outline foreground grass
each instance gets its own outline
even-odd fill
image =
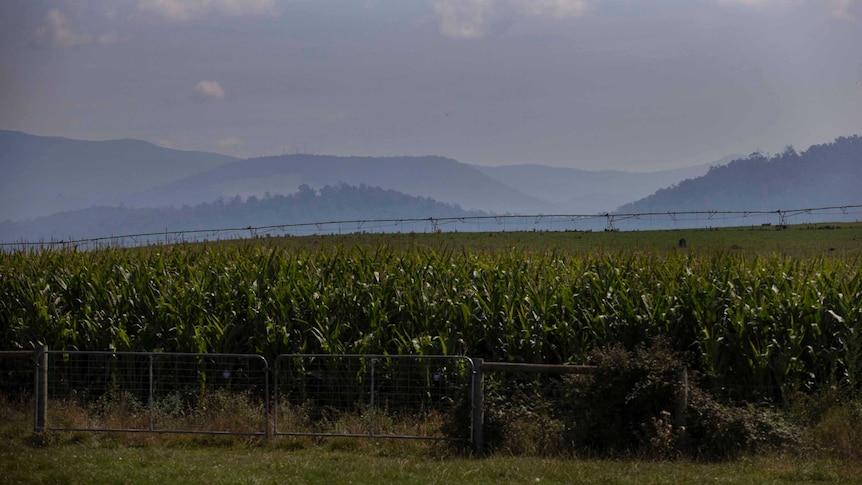
[[[456,483],[540,483],[544,484],[583,483],[655,484],[668,483],[862,483],[862,465],[825,459],[800,459],[782,456],[753,457],[720,463],[696,463],[685,461],[660,462],[629,460],[557,459],[496,456],[484,459],[441,457],[431,453],[398,453],[384,449],[377,452],[346,446],[317,445],[295,449],[275,442],[266,444],[248,444],[176,446],[159,445],[133,446],[101,443],[85,438],[83,442],[35,447],[27,445],[6,443],[0,446],[0,475],[5,484],[30,483],[347,483],[451,484]]]
[[[862,483],[862,464],[825,459],[802,459],[784,456],[749,457],[723,463],[697,463],[686,461],[603,460],[496,456],[480,459],[442,456],[438,453],[410,451],[390,444],[336,440],[321,444],[295,446],[297,442],[244,443],[199,439],[189,444],[131,444],[100,440],[89,435],[68,442],[37,446],[8,441],[0,445],[0,473],[3,483],[245,483],[447,483],[770,483]]]
[[[862,459],[834,459],[830,452],[809,450],[805,457],[795,453],[747,456],[731,461],[707,463],[684,460],[666,461],[520,456],[499,452],[487,458],[474,458],[445,444],[417,441],[338,438],[319,440],[308,438],[277,437],[272,439],[191,435],[157,435],[142,433],[57,433],[33,434],[25,410],[0,406],[0,484],[75,483],[256,484],[260,483],[407,484],[574,484],[677,484],[716,483],[727,484],[862,483]]]
[[[720,463],[701,463],[689,461],[607,460],[584,458],[551,458],[510,456],[502,452],[486,458],[472,458],[444,444],[416,441],[337,438],[316,441],[309,438],[280,437],[271,439],[190,435],[172,435],[93,433],[52,433],[34,435],[24,411],[0,406],[0,484],[75,483],[256,484],[260,483],[407,484],[504,484],[508,483],[573,484],[673,484],[718,483],[725,484],[862,483],[862,461],[830,459],[828,454],[816,453],[809,457],[779,454],[747,457]]]

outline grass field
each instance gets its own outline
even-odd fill
[[[376,484],[387,483],[410,484],[496,484],[503,483],[536,484],[683,484],[706,483],[737,484],[862,483],[862,468],[859,464],[827,459],[811,459],[780,455],[749,457],[723,463],[699,463],[687,461],[603,460],[498,456],[482,459],[436,457],[428,453],[404,453],[383,448],[373,449],[350,445],[324,445],[295,449],[274,444],[213,444],[199,443],[176,447],[152,445],[134,447],[100,443],[87,439],[79,443],[35,448],[6,443],[0,449],[0,474],[5,484],[62,483],[202,483],[211,484],[328,483]]]
[[[681,252],[733,252],[749,256],[778,254],[794,257],[809,257],[821,255],[849,258],[862,257],[862,222],[844,223],[790,225],[786,230],[779,230],[774,226],[750,226],[707,229],[688,229],[653,231],[603,232],[583,232],[577,231],[555,232],[525,231],[474,233],[463,232],[388,234],[358,234],[278,238],[266,239],[275,246],[308,251],[337,246],[374,248],[382,245],[397,249],[405,249],[417,246],[435,249],[448,248],[457,251],[494,253],[514,249],[529,251],[558,251],[563,254],[584,254],[628,252],[633,251],[654,253]],[[686,239],[686,249],[678,248],[679,239]]]
[[[2,453],[0,469],[6,484],[61,483],[199,483],[215,484],[292,483],[419,484],[486,483],[540,483],[547,484],[600,483],[688,484],[697,483],[861,483],[862,468],[831,461],[799,461],[780,457],[747,459],[732,463],[704,464],[685,462],[663,462],[572,460],[553,460],[533,458],[503,457],[484,460],[435,460],[421,457],[369,456],[365,454],[317,449],[294,451],[253,448],[216,448],[172,449],[160,447],[103,449],[78,445],[58,449],[30,450],[25,454]]]
[[[498,454],[485,458],[468,457],[444,444],[422,441],[294,438],[282,437],[272,439],[183,435],[60,433],[33,435],[27,427],[28,414],[5,405],[0,410],[0,482],[5,484],[150,483],[243,484],[302,483],[403,484],[496,484],[502,483],[579,484],[673,484],[716,483],[726,484],[862,483],[862,461],[842,459],[821,454],[777,453],[743,457],[735,460],[710,463],[682,459],[661,461],[641,459],[611,460],[586,457],[545,457]]]
[[[744,456],[735,460],[716,462],[635,459],[615,460],[586,457],[565,457],[513,456],[503,453],[484,458],[467,457],[443,444],[413,441],[381,441],[338,438],[323,440],[283,437],[273,439],[179,435],[60,433],[33,435],[28,428],[28,414],[2,406],[0,417],[0,482],[10,485],[19,484],[137,483],[204,484],[382,484],[683,484],[706,483],[741,484],[862,483],[862,461],[843,459],[820,453],[778,453]]]

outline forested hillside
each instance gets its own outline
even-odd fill
[[[24,222],[0,222],[0,240],[5,242],[78,239],[170,231],[183,231],[293,224],[341,220],[440,217],[457,217],[482,214],[463,210],[458,206],[437,202],[428,198],[409,196],[395,191],[366,186],[351,186],[343,184],[337,187],[328,186],[316,191],[304,184],[297,193],[288,196],[268,194],[261,198],[252,196],[244,200],[240,196],[181,208],[137,209],[119,207],[100,207],[64,213]]]
[[[314,189],[345,184],[356,186],[365,185],[385,188],[413,196],[426,197],[466,208],[498,213],[513,212],[529,213],[548,212],[551,206],[537,198],[528,196],[468,165],[453,159],[439,156],[410,156],[374,157],[296,154],[255,158],[233,162],[176,181],[127,198],[135,207],[151,207],[165,205],[178,206],[212,201],[221,196],[230,198],[236,194],[261,197],[266,192],[284,194],[292,193],[304,183]]]
[[[660,190],[650,196],[619,208],[620,213],[698,210],[784,210],[860,204],[862,198],[862,137],[856,135],[848,137],[841,137],[830,143],[813,146],[799,154],[790,146],[781,153],[773,156],[756,153],[723,166],[713,167],[705,176],[685,180],[674,186]]]

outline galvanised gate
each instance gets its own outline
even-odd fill
[[[0,390],[5,398],[25,401],[34,408],[35,430],[78,431],[317,436],[341,436],[474,441],[477,415],[475,394],[477,373],[471,358],[460,356],[315,355],[279,355],[272,367],[261,355],[129,352],[64,351],[40,349],[33,351],[0,352],[0,372],[4,376]]]
[[[275,390],[274,430],[276,435],[344,436],[452,440],[472,440],[474,406],[473,395],[475,370],[471,359],[463,356],[422,356],[296,354],[278,356],[275,367]]]

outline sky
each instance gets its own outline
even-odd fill
[[[800,151],[843,135],[862,134],[862,0],[1,0],[0,5],[0,129],[89,140],[136,138],[177,149],[210,151],[243,157],[299,153],[372,156],[441,155],[467,163],[492,166],[529,163],[593,170],[656,171],[710,162],[730,154],[779,153],[789,144]]]

